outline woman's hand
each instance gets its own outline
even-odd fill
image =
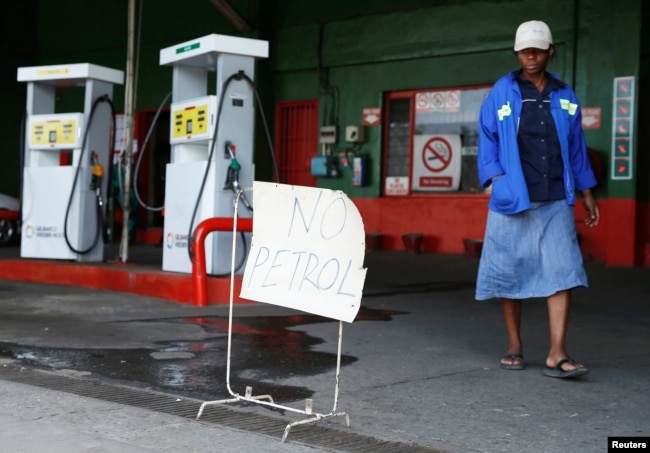
[[[598,225],[600,218],[600,212],[597,204],[591,192],[588,188],[587,190],[582,191],[582,202],[586,212],[585,224],[590,227]]]

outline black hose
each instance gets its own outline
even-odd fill
[[[103,206],[101,201],[101,197],[98,197],[97,210],[97,222],[95,234],[92,244],[87,249],[78,250],[72,245],[68,236],[68,223],[71,206],[82,165],[89,133],[93,117],[97,107],[100,102],[108,102],[111,108],[112,122],[114,128],[115,121],[115,112],[113,104],[108,95],[103,95],[95,100],[91,108],[82,142],[79,163],[76,170],[66,211],[64,222],[64,238],[70,250],[78,254],[83,255],[88,253],[95,248],[99,241],[104,223],[104,219]],[[113,142],[112,149],[114,149],[115,143],[115,134],[113,134]]]
[[[164,209],[164,205],[159,207],[153,207],[149,206],[142,200],[138,191],[138,178],[140,165],[151,135],[162,111],[172,93],[170,91],[161,103],[153,119],[141,148],[134,170],[133,191],[140,206],[149,211],[155,212],[159,212]],[[120,193],[123,198],[123,192],[121,189]]]

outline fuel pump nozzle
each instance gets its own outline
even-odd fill
[[[227,171],[226,180],[224,186],[224,190],[232,190],[236,195],[241,189],[239,182],[239,173],[241,166],[235,156],[234,149],[234,145],[229,141],[225,143],[227,159],[229,157],[231,161]],[[243,203],[248,210],[252,213],[253,209],[243,192],[241,198]]]
[[[224,190],[232,190],[236,192],[239,190],[239,173],[241,166],[235,156],[230,142],[227,142],[226,145],[227,154],[231,161],[229,166],[228,166]]]
[[[91,154],[92,158],[92,165],[93,165],[91,181],[91,190],[94,190],[98,201],[99,206],[103,206],[103,202],[101,194],[102,180],[104,173],[103,166],[99,162],[97,153],[94,152]]]

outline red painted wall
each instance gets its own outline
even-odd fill
[[[442,195],[434,197],[372,198],[360,198],[352,199],[362,215],[366,235],[381,234],[381,250],[407,250],[401,238],[404,234],[419,233],[423,235],[421,252],[460,254],[465,252],[464,239],[482,239],[485,231],[488,196],[474,195]],[[580,238],[581,249],[586,260],[602,262],[614,266],[650,266],[650,214],[650,203],[624,199],[605,199],[598,201],[601,212],[601,222],[597,227],[589,228],[584,224],[585,212],[580,202],[575,207],[576,228]]]
[[[638,261],[637,265],[641,266],[650,267],[650,202],[637,202],[637,215],[638,235],[641,240],[637,243],[638,249],[637,256],[641,258]]]
[[[482,239],[487,215],[488,196],[466,195],[445,195],[436,197],[386,198],[362,198],[353,200],[362,215],[366,234],[381,234],[381,247],[385,250],[405,250],[402,238],[403,234],[419,233],[423,235],[422,251],[441,253],[464,253],[463,239]]]

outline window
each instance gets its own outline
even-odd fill
[[[403,196],[419,194],[444,193],[483,193],[477,174],[478,118],[481,105],[490,90],[489,86],[470,87],[394,92],[388,93],[385,98],[386,112],[384,158],[384,196]]]

